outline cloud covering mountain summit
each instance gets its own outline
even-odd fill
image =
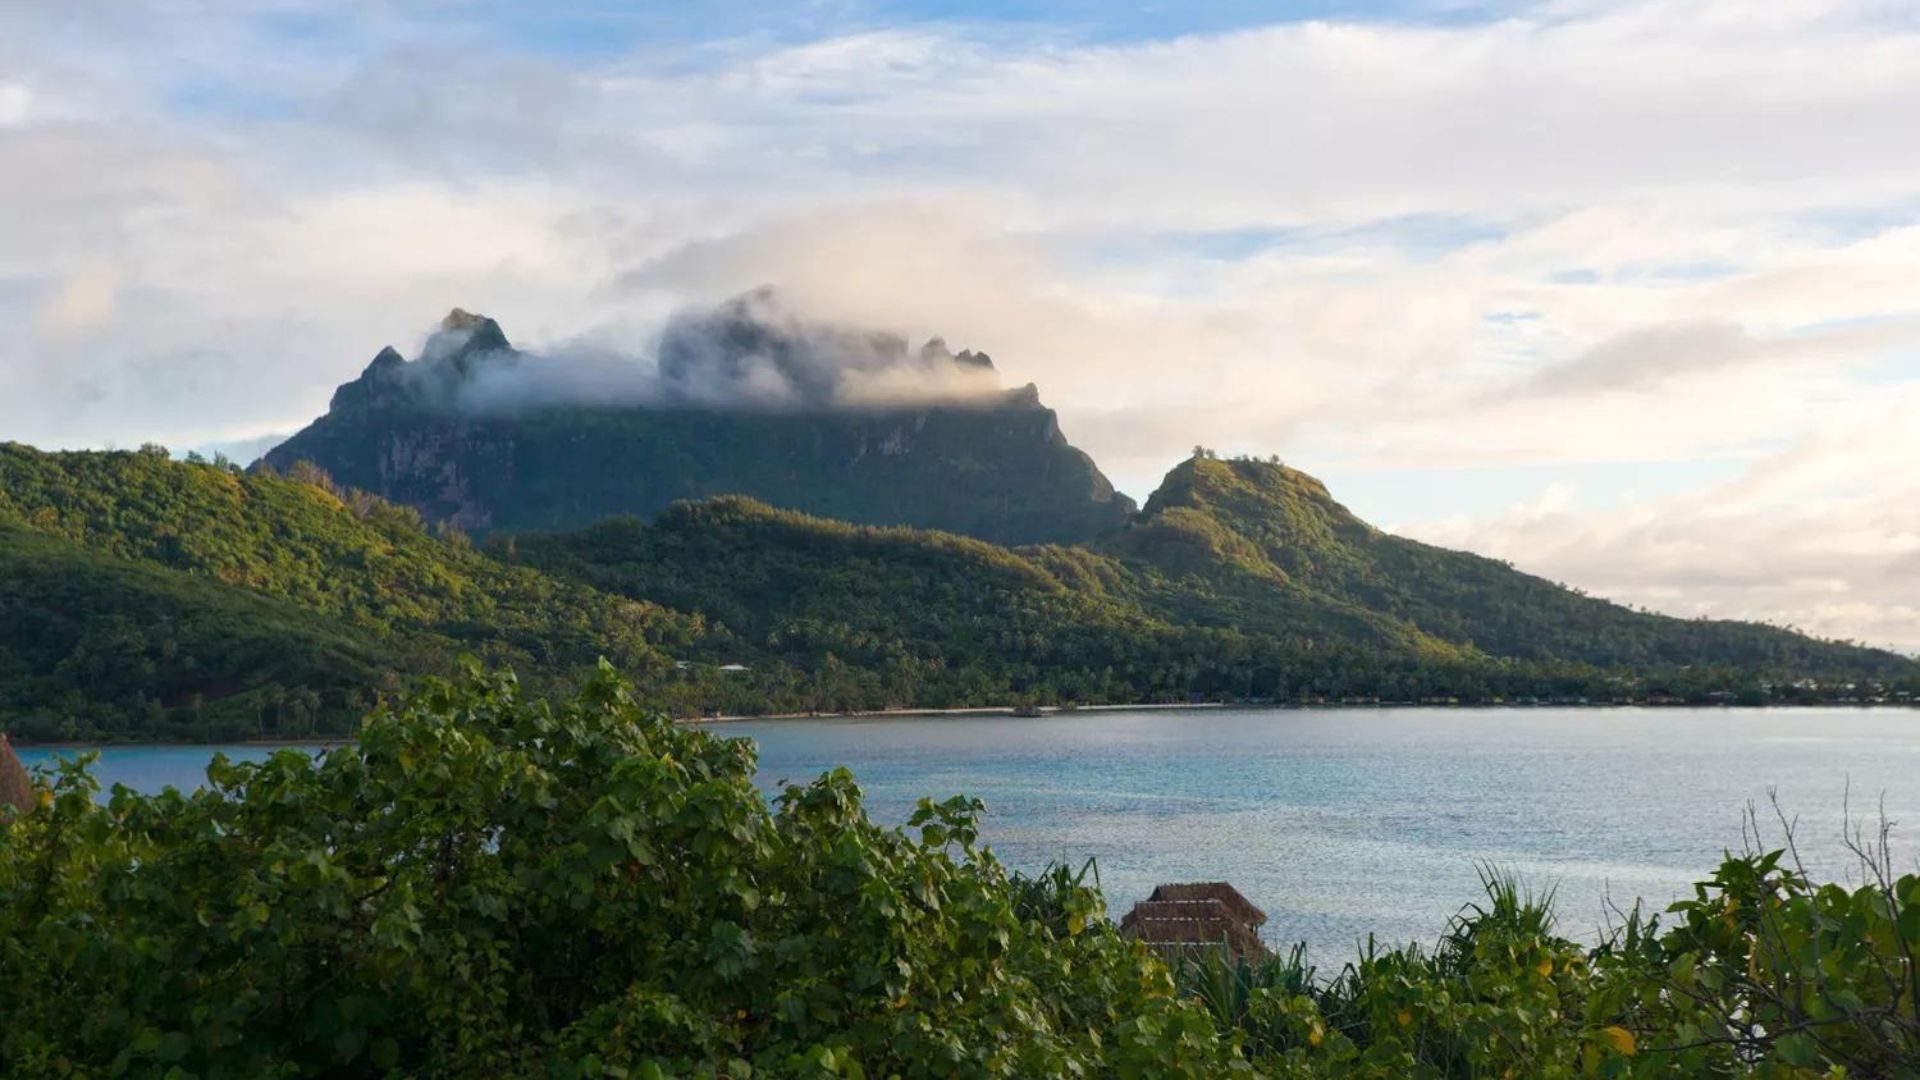
[[[456,307],[430,335],[412,363],[390,346],[380,352],[358,380],[338,388],[332,409],[399,406],[484,415],[571,404],[754,411],[811,411],[938,404],[986,403],[1006,395],[989,356],[968,349],[955,354],[937,337],[914,349],[898,334],[809,319],[789,311],[771,289],[762,288],[709,308],[686,309],[669,319],[654,345],[630,351],[580,345],[534,353],[515,348],[495,320]]]
[[[532,353],[515,347],[493,320],[456,308],[428,338],[416,361],[384,348],[359,378],[339,388],[328,412],[265,456],[274,469],[311,461],[343,483],[413,507],[430,519],[477,529],[549,529],[588,524],[619,514],[651,515],[680,500],[732,494],[856,523],[917,525],[1008,543],[1074,541],[1122,526],[1134,509],[1085,454],[1070,444],[1034,386],[1003,390],[991,359],[974,351],[953,352],[938,338],[914,348],[902,336],[798,317],[761,289],[714,307],[680,313],[668,322],[652,349],[636,354],[566,348]]]

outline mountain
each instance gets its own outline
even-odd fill
[[[281,471],[308,460],[340,483],[416,509],[430,520],[478,531],[577,528],[616,514],[653,515],[675,501],[733,494],[844,521],[941,529],[1004,544],[1086,540],[1120,526],[1136,509],[1065,436],[1033,386],[1002,391],[988,356],[970,351],[953,354],[937,339],[914,351],[901,338],[814,325],[781,314],[764,292],[673,321],[662,338],[656,372],[580,357],[538,357],[513,348],[495,321],[455,310],[412,362],[391,348],[382,350],[359,378],[338,388],[327,414],[264,456],[266,464]]]
[[[758,689],[790,708],[846,709],[905,704],[935,707],[1007,702],[1017,697],[1112,701],[1184,699],[1197,688],[1190,675],[1204,665],[1230,664],[1235,651],[1218,633],[1190,633],[1142,611],[1128,596],[1103,585],[1119,567],[1084,548],[1047,546],[1012,550],[962,536],[906,528],[858,526],[815,518],[736,496],[672,506],[651,523],[625,517],[573,532],[490,538],[488,550],[497,556],[610,594],[646,598],[699,617],[709,631],[692,655],[711,664],[746,662],[756,676],[791,671],[791,681]],[[753,704],[743,695],[720,700],[728,709]]]
[[[1393,536],[1362,521],[1333,499],[1321,481],[1277,462],[1197,456],[1171,469],[1133,525],[1095,546],[1159,577],[1150,606],[1178,612],[1198,623],[1278,630],[1301,629],[1301,612],[1315,610],[1348,623],[1345,630],[1329,624],[1323,633],[1353,635],[1358,618],[1399,627],[1407,643],[1437,643],[1486,656],[1525,661],[1566,661],[1620,668],[1726,664],[1749,669],[1856,671],[1880,676],[1912,672],[1913,662],[1891,653],[1838,644],[1759,624],[1719,620],[1687,620],[1636,611],[1521,572],[1500,561]]]

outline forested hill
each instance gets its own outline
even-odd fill
[[[1901,680],[1920,674],[1906,658],[1749,624],[1679,620],[1640,613],[1580,595],[1489,560],[1412,543],[1374,531],[1333,502],[1316,480],[1274,464],[1198,459],[1178,466],[1133,526],[1094,547],[1049,545],[1007,549],[944,534],[848,526],[732,498],[674,507],[652,524],[625,518],[573,533],[495,538],[488,549],[558,577],[699,614],[709,623],[712,658],[837,673],[837,700],[961,704],[1011,692],[1051,700],[1178,699],[1187,695],[1266,699],[1573,697],[1643,700],[1747,692],[1804,678]],[[1539,645],[1505,624],[1518,618],[1538,629]]]
[[[812,326],[766,312],[756,294],[675,322],[660,345],[660,377],[640,385],[633,364],[610,373],[574,360],[518,352],[493,320],[455,310],[415,361],[385,348],[358,379],[339,387],[326,414],[267,454],[266,463],[282,471],[303,460],[321,466],[339,482],[415,508],[428,518],[477,531],[581,527],[618,514],[652,515],[677,501],[735,493],[838,520],[940,529],[1007,543],[1085,540],[1119,526],[1135,510],[1086,455],[1070,444],[1033,386],[1000,391],[990,358],[967,350],[955,355],[936,339],[913,351],[901,339]]]
[[[295,736],[347,730],[357,714],[416,675],[450,671],[463,653],[514,667],[534,684],[575,683],[604,655],[657,703],[682,714],[1078,702],[1584,699],[1600,701],[1842,699],[1920,690],[1913,662],[1753,625],[1667,620],[1588,599],[1490,561],[1387,537],[1351,518],[1309,477],[1271,465],[1198,459],[1176,469],[1136,522],[1094,546],[1042,545],[1010,549],[947,533],[837,523],[735,497],[674,505],[652,522],[623,517],[572,533],[492,535],[484,546],[305,466],[284,477],[168,458],[163,451],[52,454],[0,443],[0,725],[29,739]]]
[[[1892,653],[1829,642],[1761,624],[1703,619],[1689,620],[1636,611],[1516,570],[1504,562],[1393,536],[1364,523],[1333,499],[1320,480],[1276,462],[1196,456],[1171,470],[1131,528],[1098,546],[1137,566],[1154,568],[1170,583],[1157,590],[1164,605],[1178,608],[1200,622],[1272,627],[1279,611],[1292,621],[1305,605],[1361,609],[1425,636],[1496,657],[1526,660],[1564,660],[1626,668],[1689,665],[1733,665],[1756,670],[1827,670],[1886,676],[1914,671],[1913,662]]]
[[[164,451],[47,454],[16,444],[0,444],[0,715],[36,738],[158,734],[180,737],[241,733],[295,735],[343,727],[387,688],[414,674],[446,670],[460,653],[518,666],[532,677],[590,666],[600,654],[641,675],[662,670],[699,628],[696,622],[656,605],[604,595],[487,558],[455,531],[432,536],[414,512],[335,486],[315,472],[302,481],[168,459]]]

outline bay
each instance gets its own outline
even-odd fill
[[[1920,847],[1920,712],[1901,710],[1539,709],[1102,710],[1024,718],[974,715],[730,722],[709,730],[758,743],[763,788],[808,780],[836,764],[852,767],[877,820],[902,824],[920,796],[974,795],[987,803],[982,835],[1004,861],[1023,870],[1093,858],[1116,916],[1161,881],[1228,880],[1271,916],[1265,934],[1275,944],[1304,939],[1322,966],[1342,963],[1369,932],[1386,941],[1431,940],[1459,908],[1479,897],[1478,872],[1487,865],[1512,872],[1538,891],[1555,890],[1564,933],[1590,939],[1606,921],[1608,902],[1665,904],[1712,871],[1724,850],[1743,847],[1743,814],[1755,805],[1770,845],[1780,841],[1769,793],[1798,821],[1798,848],[1814,876],[1843,881],[1857,876],[1843,846],[1850,800],[1854,823],[1891,819],[1897,866],[1913,870]],[[101,780],[145,790],[199,785],[212,752],[259,759],[264,747],[108,747],[95,770]],[[59,751],[28,749],[21,756],[32,765]]]

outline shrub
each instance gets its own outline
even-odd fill
[[[215,1077],[407,1074],[446,1076],[890,1076],[1217,1075],[1231,1065],[1231,1048],[1196,1004],[1177,995],[1165,968],[1098,918],[1097,894],[1072,880],[1017,886],[976,840],[977,801],[922,802],[909,833],[873,825],[844,769],[768,800],[754,787],[751,744],[678,727],[639,707],[607,668],[575,700],[556,706],[526,701],[512,677],[469,674],[367,718],[357,744],[318,756],[284,751],[257,765],[214,760],[204,791],[142,795],[117,787],[103,805],[82,763],[51,779],[52,804],[0,829],[0,1073],[15,1075],[176,1074]]]
[[[1107,921],[1093,866],[1009,875],[979,843],[977,800],[922,801],[906,831],[875,826],[844,769],[766,799],[756,788],[751,744],[677,726],[634,703],[630,689],[605,666],[576,698],[557,705],[527,700],[512,676],[469,671],[366,718],[357,743],[316,756],[288,750],[255,765],[214,759],[204,790],[143,795],[117,787],[104,802],[82,759],[42,778],[27,811],[0,820],[0,1073],[11,1076],[1053,1077],[1898,1077],[1919,1077],[1920,877],[1894,875],[1885,836],[1856,846],[1868,875],[1857,888],[1815,884],[1786,849],[1732,856],[1693,895],[1657,917],[1635,911],[1596,948],[1558,936],[1551,901],[1488,869],[1485,901],[1465,908],[1433,947],[1367,948],[1330,979],[1318,976],[1300,949],[1264,962],[1180,959],[1173,971]]]
[[[1732,857],[1661,918],[1636,911],[1592,950],[1554,935],[1550,897],[1530,898],[1511,879],[1490,871],[1483,875],[1488,900],[1463,911],[1434,949],[1368,947],[1331,980],[1318,980],[1300,952],[1254,965],[1216,957],[1178,965],[1179,981],[1264,1072],[1301,1077],[1920,1077],[1915,951],[1920,950],[1920,876],[1893,877],[1883,832],[1878,844],[1857,845],[1868,880],[1856,889],[1814,884],[1801,870],[1786,868],[1793,847]]]

